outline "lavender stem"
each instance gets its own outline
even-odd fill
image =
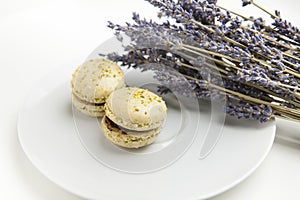
[[[275,18],[273,19],[277,18],[279,17],[275,15],[264,8],[258,4],[253,0],[251,0],[251,3],[255,6],[269,15],[273,18]]]

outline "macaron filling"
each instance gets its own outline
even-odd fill
[[[74,98],[75,98],[80,102],[87,105],[96,106],[104,106],[105,102],[101,103],[96,103],[87,101],[79,97],[75,94],[74,95],[74,91],[72,94]]]
[[[105,118],[105,122],[107,125],[108,129],[112,131],[112,130],[116,129],[121,130],[122,135],[123,134],[128,134],[122,130],[119,125],[116,124],[106,116],[104,116]]]
[[[121,131],[122,134],[132,134],[130,135],[143,134],[152,133],[152,131],[157,129],[157,128],[145,131],[145,130],[140,131],[136,130],[131,130],[123,127],[119,125],[112,121],[109,117],[105,116],[104,115],[105,119],[105,123],[107,124],[107,128],[112,131],[115,130],[117,130]]]

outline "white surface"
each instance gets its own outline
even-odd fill
[[[211,126],[224,126],[219,117],[210,124],[211,114],[203,109],[208,104],[197,110],[198,101],[179,100],[176,107],[173,96],[173,102],[166,100],[169,109],[167,118],[161,133],[153,144],[142,149],[130,150],[117,147],[107,140],[102,132],[97,119],[85,116],[73,109],[70,97],[70,84],[66,77],[70,77],[74,69],[70,67],[56,70],[45,77],[33,89],[20,113],[18,121],[18,129],[20,142],[26,154],[32,162],[42,173],[59,186],[84,198],[97,200],[104,199],[111,200],[116,199],[171,199],[175,200],[188,199],[203,199],[218,194],[240,182],[257,168],[265,158],[273,143],[275,130],[275,122],[264,124],[242,120],[231,119],[227,121],[222,131],[222,136],[210,155],[203,159],[199,159],[200,148],[207,131]],[[131,85],[142,86],[146,83],[155,83],[151,75],[146,76],[134,70],[125,70],[125,76]],[[151,192],[163,190],[160,194]],[[117,193],[114,188],[118,188]]]
[[[28,160],[21,149],[17,137],[17,115],[25,100],[30,90],[39,79],[55,67],[64,65],[75,66],[82,62],[91,51],[105,39],[111,36],[111,31],[104,27],[108,19],[119,23],[129,19],[132,11],[139,11],[146,16],[149,16],[149,11],[153,9],[145,4],[142,0],[126,1],[79,0],[75,1],[44,1],[30,0],[26,1],[16,0],[0,0],[0,56],[1,72],[0,87],[2,92],[1,101],[2,108],[0,122],[1,139],[0,144],[0,199],[48,200],[53,199],[74,200],[79,198],[61,189],[38,172]],[[278,200],[284,199],[288,195],[289,199],[300,199],[299,188],[300,182],[300,175],[299,171],[300,165],[299,155],[300,151],[300,145],[277,140],[267,158],[254,174],[235,188],[213,199],[218,200],[234,200],[267,199]],[[299,1],[291,0],[282,1],[276,0],[263,3],[271,10],[277,8],[282,11],[282,15],[291,20],[299,27],[300,23],[298,16]],[[299,125],[294,123],[292,129],[289,124],[280,120],[277,134],[294,134],[300,130]],[[224,6],[238,8],[241,2],[237,0],[226,2],[222,0]]]

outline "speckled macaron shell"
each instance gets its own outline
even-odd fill
[[[121,129],[117,128],[112,128],[106,123],[105,118],[104,116],[101,123],[102,130],[106,138],[112,142],[113,143],[119,146],[129,148],[138,148],[152,144],[160,133],[160,129],[159,128],[155,129],[139,134],[132,134],[130,133],[124,134]]]
[[[131,130],[142,131],[154,129],[161,127],[166,117],[167,108],[165,103],[162,98],[155,94],[147,90],[135,87],[127,87],[114,91],[109,97],[105,105],[105,110],[106,116],[118,125],[124,128]]]
[[[125,78],[123,73],[119,66],[115,63],[109,60],[102,58],[98,58],[96,59],[88,60],[77,68],[75,72],[73,73],[71,82],[72,92],[72,97],[73,105],[84,114],[95,117],[101,117],[105,114],[104,109],[104,104],[110,93],[117,89],[121,88],[125,86]]]
[[[125,78],[123,73],[119,66],[115,62],[102,58],[98,58],[96,59],[92,59],[87,61],[78,67],[73,74],[71,82],[72,92],[78,97],[82,100],[87,102],[94,103],[104,103],[110,94],[112,92],[117,89],[121,88],[125,86]]]

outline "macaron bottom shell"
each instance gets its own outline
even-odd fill
[[[105,114],[104,108],[104,104],[102,105],[94,105],[85,103],[81,101],[77,98],[72,95],[72,102],[76,109],[78,110],[82,113],[89,116],[94,117],[103,117]]]
[[[101,122],[103,132],[106,138],[116,145],[127,148],[138,148],[152,144],[160,133],[160,128],[155,129],[148,132],[150,134],[145,134],[145,132],[142,133],[144,134],[130,134],[124,133],[124,131],[119,128],[115,127],[112,127],[108,122],[106,118],[108,117],[104,116]]]

